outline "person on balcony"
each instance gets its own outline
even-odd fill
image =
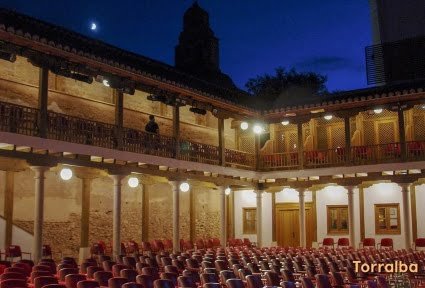
[[[146,124],[145,129],[146,132],[151,133],[158,134],[159,132],[159,127],[157,123],[156,124],[155,119],[153,115],[150,115],[149,118],[149,122]]]

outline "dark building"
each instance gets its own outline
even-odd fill
[[[179,69],[209,82],[229,88],[235,88],[235,85],[229,76],[221,72],[219,65],[219,41],[210,27],[209,22],[209,14],[204,10],[196,2],[184,13],[183,30],[180,34],[179,38],[179,42],[175,49],[175,66]]]

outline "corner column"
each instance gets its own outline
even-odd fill
[[[180,229],[179,220],[180,209],[179,204],[179,191],[180,181],[171,181],[169,182],[170,184],[172,189],[173,201],[173,253],[174,253],[180,252],[180,242],[179,227]]]
[[[34,263],[38,263],[38,262],[42,257],[42,245],[43,247],[42,239],[43,233],[44,211],[44,204],[45,172],[51,168],[47,166],[32,166],[30,167],[35,173],[34,177],[35,181],[35,198],[34,231],[33,254],[33,259]]]
[[[355,225],[354,206],[354,186],[347,186],[346,189],[347,189],[348,203],[348,220],[349,236],[350,244],[354,249],[356,248],[355,241]]]
[[[411,235],[411,224],[409,196],[409,188],[410,184],[406,183],[402,183],[398,185],[401,187],[403,211],[404,236],[405,242],[405,249],[410,249],[411,247],[412,240]]]
[[[302,188],[298,190],[299,196],[299,220],[300,228],[299,226],[300,232],[300,246],[304,248],[306,247],[306,231],[305,227],[306,227],[305,207],[305,190],[306,189]]]
[[[4,194],[5,192],[4,198],[5,196],[4,203],[4,214],[6,227],[5,228],[5,237],[4,242],[6,248],[12,244],[12,239],[13,217],[13,211],[14,205],[13,207],[14,199],[14,171],[8,171],[10,170],[6,171],[6,180],[4,184]]]
[[[257,247],[261,248],[262,246],[262,199],[264,190],[262,189],[258,189],[256,192],[257,195],[256,200],[257,207],[256,208],[257,225],[256,229],[257,237]]]
[[[113,179],[113,243],[112,252],[114,259],[121,254],[121,197],[122,181],[125,176],[120,174],[112,174],[108,175]]]

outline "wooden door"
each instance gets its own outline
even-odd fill
[[[287,203],[283,204],[276,204],[276,239],[278,246],[287,247],[298,247],[300,244],[299,217],[299,204],[293,203]],[[313,238],[313,223],[312,210],[311,203],[306,203],[306,235],[307,247],[311,247],[312,242]]]

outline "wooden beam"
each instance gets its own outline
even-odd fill
[[[115,121],[116,131],[115,135],[116,139],[116,143],[115,144],[117,149],[121,150],[123,146],[123,130],[124,122],[123,124],[124,114],[123,92],[117,89],[113,89],[113,93],[115,105]]]
[[[39,69],[39,78],[38,101],[38,107],[39,111],[38,120],[38,129],[39,137],[46,138],[47,136],[47,129],[48,109],[47,111],[48,103],[48,82],[49,70],[43,67]]]
[[[173,108],[173,137],[175,141],[175,158],[179,158],[180,152],[180,108],[179,110],[180,106],[178,105],[174,105]]]
[[[224,119],[219,117],[218,120],[218,141],[219,163],[221,166],[225,166],[226,165],[225,154],[225,143],[224,124]]]

